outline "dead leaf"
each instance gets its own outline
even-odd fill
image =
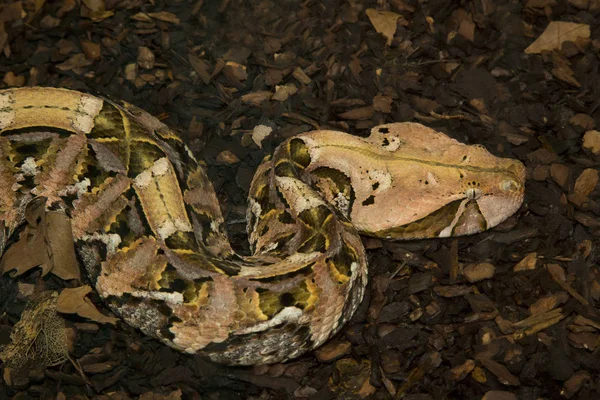
[[[560,50],[563,42],[568,41],[574,42],[579,38],[590,38],[590,29],[589,25],[560,21],[552,21],[541,35],[529,46],[525,50],[525,54],[538,54],[545,50]]]
[[[264,125],[258,125],[254,127],[252,134],[252,139],[256,145],[262,148],[262,142],[265,138],[269,136],[273,130],[271,127]]]
[[[366,13],[370,20],[373,26],[377,32],[382,34],[387,40],[387,45],[390,46],[392,42],[394,36],[397,29],[397,20],[402,16],[396,13],[387,11],[379,11],[371,8],[366,10]]]
[[[0,272],[5,273],[13,270],[10,276],[15,277],[33,268],[38,266],[42,268],[42,276],[46,275],[53,268],[48,262],[48,251],[45,239],[45,214],[44,210],[45,204],[45,198],[39,198],[30,202],[27,207],[25,213],[25,217],[27,225],[21,233],[18,241],[8,248],[4,254],[0,263]]]
[[[26,225],[17,242],[8,248],[0,262],[0,273],[14,271],[10,276],[15,277],[33,268],[38,267],[42,268],[42,277],[50,271],[63,280],[75,279],[80,280],[80,273],[75,251],[70,220],[65,214],[58,212],[45,212],[46,199],[40,196],[29,203],[25,212]]]
[[[46,212],[46,236],[49,243],[51,271],[53,274],[64,280],[76,279],[81,280],[79,265],[76,256],[74,245],[74,241],[70,219],[63,212]]]
[[[117,318],[106,316],[98,311],[91,301],[85,296],[93,290],[88,284],[83,286],[74,288],[66,288],[59,294],[57,304],[56,310],[61,313],[68,314],[76,314],[82,317],[101,323],[110,323],[116,326]]]

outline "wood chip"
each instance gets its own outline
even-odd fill
[[[149,13],[147,15],[152,18],[162,21],[177,24],[181,23],[180,22],[179,18],[174,14],[169,12],[163,11],[159,12],[155,12]]]
[[[355,120],[363,120],[371,118],[373,114],[374,110],[372,106],[362,107],[353,109],[343,113],[339,114],[338,117],[342,119]]]
[[[467,266],[463,270],[463,274],[467,279],[470,283],[476,282],[487,279],[493,278],[495,272],[495,268],[493,264],[487,263],[480,263],[476,264],[471,264]]]
[[[264,102],[270,100],[273,95],[271,91],[258,91],[244,95],[240,98],[243,103],[248,104],[255,106],[260,106]]]
[[[593,192],[599,180],[599,174],[598,169],[594,168],[586,168],[580,175],[576,180],[574,187],[574,191],[578,193],[582,194],[586,196]]]
[[[551,164],[550,171],[551,176],[556,183],[562,188],[566,190],[568,188],[570,169],[566,166],[562,164],[555,164]]]
[[[144,69],[150,69],[154,68],[155,60],[155,56],[153,52],[148,48],[144,46],[140,46],[138,49],[138,53],[137,62],[140,67]]]
[[[298,67],[292,72],[292,76],[301,83],[301,84],[306,85],[310,84],[312,81],[310,77],[306,74],[302,68]]]
[[[234,164],[240,162],[240,160],[235,154],[228,150],[225,150],[218,154],[217,158],[216,156],[216,161],[219,163],[230,164]]]
[[[590,131],[586,132],[583,138],[583,147],[589,150],[594,154],[600,154],[600,132],[595,130]]]
[[[272,100],[282,102],[286,100],[292,95],[298,92],[298,90],[296,86],[292,83],[288,84],[279,86],[280,85],[276,86],[276,91],[274,95],[272,96]]]

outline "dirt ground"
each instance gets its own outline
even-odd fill
[[[600,122],[600,2],[596,0],[477,0],[471,1],[359,0],[214,0],[54,0],[4,1],[0,6],[0,89],[15,86],[52,86],[76,89],[136,104],[177,130],[206,164],[225,213],[232,242],[240,252],[247,251],[245,228],[246,195],[257,164],[285,138],[321,127],[365,135],[370,127],[393,121],[418,121],[464,142],[483,145],[494,154],[520,159],[527,167],[526,199],[519,212],[493,231],[454,239],[397,242],[365,239],[370,265],[370,281],[365,299],[354,318],[339,335],[317,351],[288,363],[250,368],[229,368],[176,352],[120,322],[116,327],[69,316],[66,323],[74,335],[70,362],[17,377],[4,376],[0,383],[0,399],[312,399],[532,399],[600,399],[600,270],[599,265],[600,209],[599,201]],[[25,304],[26,287],[64,287],[52,274],[40,279],[39,270],[16,282],[5,276],[0,280],[0,344],[6,344]],[[273,129],[258,146],[255,127],[261,125]],[[108,315],[99,298],[92,293],[92,302]]]

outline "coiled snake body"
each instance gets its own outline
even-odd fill
[[[251,185],[247,217],[252,256],[235,255],[227,239],[217,198],[203,169],[174,132],[141,109],[70,90],[46,88],[25,88],[0,91],[0,204],[2,247],[23,221],[23,208],[33,199],[45,196],[47,209],[62,210],[70,219],[78,255],[101,297],[124,321],[174,348],[189,353],[201,353],[220,363],[247,365],[285,361],[321,345],[345,324],[361,301],[367,279],[366,255],[359,234],[398,239],[440,237],[476,233],[496,225],[518,210],[523,198],[524,166],[517,161],[495,157],[480,146],[468,146],[414,122],[376,126],[367,139],[333,131],[315,131],[288,139],[261,163]]]

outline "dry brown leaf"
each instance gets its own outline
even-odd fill
[[[552,21],[541,35],[529,46],[525,50],[525,54],[537,54],[544,50],[560,50],[563,42],[568,41],[574,42],[579,38],[590,38],[590,29],[589,25],[560,21]]]
[[[47,367],[60,364],[68,358],[68,339],[63,319],[56,312],[57,299],[58,295],[56,291],[45,291],[32,296],[22,313],[20,321],[15,325],[10,335],[11,343],[5,346],[1,346],[0,357],[6,367],[17,370],[28,369],[43,369]]]
[[[387,11],[379,11],[371,8],[366,10],[366,13],[370,20],[373,26],[377,32],[382,34],[387,40],[387,45],[390,46],[392,42],[394,36],[397,29],[397,20],[402,16],[396,13]]]
[[[53,267],[48,262],[48,250],[45,238],[45,214],[44,210],[45,204],[45,199],[39,198],[29,203],[25,212],[25,216],[27,224],[20,236],[18,241],[8,248],[4,254],[0,263],[0,272],[3,273],[13,271],[10,276],[14,277],[22,274],[30,269],[38,266],[42,268],[42,276],[46,275]]]
[[[262,125],[259,125],[255,126],[252,132],[252,139],[257,146],[261,148],[262,148],[262,142],[265,138],[269,136],[273,130],[273,128],[269,126],[260,124]]]
[[[117,318],[106,316],[98,311],[91,301],[85,296],[93,290],[88,284],[83,286],[74,288],[66,288],[59,294],[57,304],[56,310],[61,313],[68,314],[76,314],[82,317],[101,323],[110,323],[116,326]]]
[[[46,212],[46,236],[49,243],[49,248],[50,264],[53,266],[51,272],[55,275],[64,280],[76,279],[81,280],[79,265],[76,256],[74,245],[74,239],[72,233],[71,221],[64,213],[58,212]]]
[[[71,223],[67,216],[59,212],[45,212],[45,198],[38,198],[29,203],[25,212],[26,225],[17,242],[7,249],[0,263],[0,273],[14,271],[11,276],[17,276],[33,268],[38,267],[42,268],[42,276],[50,272],[65,280],[74,279],[80,280],[80,273],[73,242]]]

